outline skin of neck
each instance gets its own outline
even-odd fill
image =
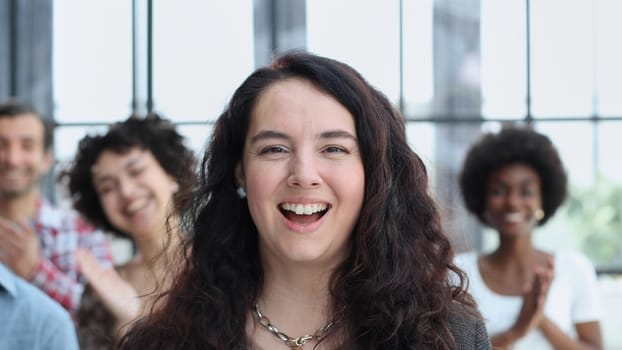
[[[132,285],[139,295],[148,295],[154,292],[164,291],[169,287],[176,270],[175,266],[180,266],[175,263],[177,256],[177,249],[180,245],[181,241],[181,233],[178,229],[170,232],[165,231],[154,234],[139,240],[134,240],[136,247],[136,253],[132,259],[121,267],[121,271],[122,278]],[[158,294],[154,294],[144,301],[148,300]]]
[[[38,187],[34,187],[27,192],[17,196],[0,195],[0,216],[13,220],[29,220],[35,216],[37,208],[37,202],[40,195],[40,191]]]
[[[257,302],[262,313],[280,330],[292,337],[297,337],[307,334],[313,334],[317,329],[326,325],[330,320],[330,303],[329,282],[335,267],[313,267],[305,265],[297,265],[280,262],[272,262],[262,259],[264,270],[264,285]]]
[[[518,236],[510,237],[502,235],[500,241],[498,248],[489,255],[489,258],[493,261],[496,266],[501,267],[508,270],[532,272],[534,266],[545,253],[536,248],[533,244],[532,239],[532,234]]]

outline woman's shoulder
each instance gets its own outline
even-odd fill
[[[569,265],[575,267],[589,268],[593,268],[593,265],[589,259],[582,252],[574,250],[560,250],[554,253],[556,267],[563,264],[565,266]]]
[[[450,330],[455,340],[458,349],[475,349],[480,350],[491,349],[490,341],[483,320],[475,307],[456,302],[454,302],[450,308],[449,325]]]
[[[595,267],[587,257],[578,251],[564,250],[555,253],[555,274],[556,278],[554,281],[559,285],[564,287],[560,289],[566,291],[570,290],[577,291],[595,290],[597,283],[597,276]]]

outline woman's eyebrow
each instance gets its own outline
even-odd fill
[[[253,144],[259,141],[266,139],[284,139],[288,140],[290,137],[284,133],[278,131],[272,130],[263,130],[258,133],[251,138],[251,144]]]
[[[319,138],[323,139],[338,138],[348,138],[357,141],[357,139],[354,135],[347,131],[343,130],[329,130],[331,131],[327,131],[320,133]]]
[[[92,174],[94,183],[99,183],[111,180],[114,178],[113,173],[123,170],[125,170],[141,162],[142,158],[142,155],[138,155],[126,160],[125,162],[120,164],[119,168],[109,173],[102,174],[98,174],[97,169],[94,165],[91,170]]]
[[[273,130],[263,130],[258,133],[251,138],[251,145],[259,141],[266,139],[278,139],[289,140],[290,136],[282,132],[277,131]],[[344,138],[353,139],[351,140],[357,141],[357,139],[354,135],[347,131],[338,129],[336,130],[332,130],[321,132],[318,136],[319,139]]]

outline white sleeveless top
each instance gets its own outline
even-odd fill
[[[585,322],[598,321],[601,317],[601,310],[598,300],[597,282],[594,268],[588,259],[578,252],[563,251],[555,254],[554,261],[555,270],[554,279],[549,290],[545,306],[545,315],[572,338],[577,339],[575,324]],[[476,252],[467,252],[456,255],[455,264],[467,274],[469,281],[469,287],[468,291],[472,294],[485,321],[488,334],[492,336],[508,329],[513,325],[519,314],[522,304],[522,296],[506,296],[495,293],[486,286],[478,268],[478,256]],[[542,350],[553,349],[550,344],[538,329],[534,329],[528,335],[516,342],[513,350]]]

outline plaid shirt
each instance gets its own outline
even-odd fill
[[[96,230],[82,219],[75,211],[52,206],[46,199],[40,198],[37,205],[37,211],[34,221],[35,232],[40,236],[42,257],[31,281],[33,283],[68,310],[74,319],[78,309],[84,288],[85,280],[79,273],[77,263],[74,254],[77,248],[84,248],[93,253],[103,266],[112,266],[113,260],[107,240],[103,232]]]

